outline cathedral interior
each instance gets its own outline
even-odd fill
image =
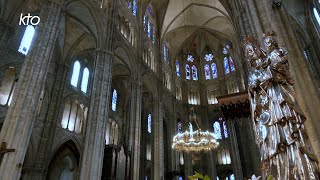
[[[304,180],[319,179],[320,137],[320,0],[0,0],[0,179],[7,180],[158,180],[182,180],[207,178],[195,176],[199,173],[212,180],[273,179],[283,180],[290,179]]]

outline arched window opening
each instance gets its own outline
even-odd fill
[[[227,128],[226,123],[224,120],[223,122],[224,136],[226,138],[228,138],[228,132]]]
[[[85,121],[87,117],[87,114],[88,108],[81,104],[76,101],[67,100],[65,103],[63,115],[61,123],[62,128],[66,129],[70,131],[73,131],[77,133],[81,133],[83,124]]]
[[[133,15],[136,16],[137,14],[137,0],[133,0]]]
[[[192,67],[192,74],[193,80],[196,80],[194,81],[198,80],[198,77],[197,68],[194,64]]]
[[[148,37],[150,38],[151,36],[151,25],[150,21],[146,22],[148,23],[147,28]]]
[[[213,79],[217,78],[218,77],[218,73],[216,64],[214,63],[212,63],[211,67],[212,71],[212,75]]]
[[[148,114],[147,125],[147,129],[148,133],[151,133],[151,128],[152,130],[151,125],[152,121],[151,114]]]
[[[189,80],[191,79],[190,74],[190,67],[187,63],[186,65],[186,69],[185,67],[186,71],[186,79]]]
[[[27,54],[31,45],[32,41],[33,38],[35,33],[35,28],[31,25],[29,25],[27,26],[22,39],[18,50],[19,52],[25,55]]]
[[[152,154],[151,153],[151,146],[148,142],[147,147],[146,159],[149,161],[151,161]]]
[[[235,71],[235,67],[234,62],[231,56],[229,58],[230,67],[231,71]]]
[[[77,61],[74,63],[73,70],[71,80],[71,85],[75,87],[79,86],[78,85],[78,82],[80,73],[80,69],[81,67],[79,61]]]
[[[182,133],[182,123],[179,121],[177,124],[177,129],[178,133]]]
[[[83,72],[82,82],[81,87],[81,92],[82,90],[85,94],[87,91],[88,84],[89,78],[89,72],[88,68],[85,68]]]
[[[213,126],[214,130],[214,133],[216,137],[216,139],[222,139],[221,127],[219,122],[215,121],[217,122],[214,122]]]
[[[166,63],[168,59],[167,60],[168,56],[168,50],[166,45],[163,45],[163,59]]]
[[[231,164],[231,158],[230,154],[229,149],[220,149],[217,154],[218,156],[218,164],[221,165],[226,165]]]
[[[176,76],[180,77],[180,64],[178,60],[176,60]]]
[[[119,125],[114,121],[111,122],[111,119],[109,119],[109,122],[107,126],[106,138],[105,141],[106,145],[111,145],[109,144],[116,145],[118,144],[119,132]]]
[[[115,88],[112,94],[112,111],[116,111],[117,103],[117,91]]]
[[[225,74],[231,73],[230,72],[229,65],[228,58],[226,57],[224,58],[224,62]]]
[[[10,67],[5,71],[3,79],[1,83],[0,92],[0,104],[2,105],[6,105],[10,106],[12,98],[13,93],[15,88],[15,84],[17,80],[16,74],[16,70],[14,67]]]
[[[208,64],[207,63],[204,67],[205,77],[206,80],[210,80],[211,79],[210,72],[210,68]]]
[[[316,8],[315,6],[313,9],[313,12],[318,24],[319,27],[320,25],[320,14]]]

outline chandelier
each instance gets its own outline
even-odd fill
[[[206,132],[202,132],[198,125],[196,121],[196,117],[194,113],[194,109],[192,108],[191,108],[189,117],[190,121],[188,126],[189,126],[188,130],[187,130],[183,133],[178,132],[178,134],[173,137],[173,141],[172,146],[173,149],[179,152],[183,152],[195,154],[201,154],[209,151],[215,148],[219,145],[215,136],[215,134],[207,131]],[[195,122],[195,123],[198,128],[198,129],[194,131],[193,126],[191,122]]]

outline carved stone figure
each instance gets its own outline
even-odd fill
[[[250,65],[249,82],[249,95],[251,103],[252,118],[254,125],[254,129],[256,136],[256,142],[260,149],[260,155],[262,163],[262,173],[263,179],[270,175],[280,180],[287,179],[318,179],[317,170],[318,172],[317,160],[309,143],[307,133],[304,126],[305,117],[302,114],[295,101],[295,96],[293,86],[293,80],[290,75],[287,54],[288,54],[283,48],[279,48],[275,37],[275,33],[272,33],[263,35],[265,47],[267,51],[262,50],[255,39],[247,37],[244,39],[245,51],[247,59]]]

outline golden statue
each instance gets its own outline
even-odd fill
[[[319,179],[317,173],[318,169],[317,160],[309,143],[308,137],[304,125],[305,118],[296,104],[293,86],[293,80],[289,72],[289,67],[287,55],[288,54],[284,48],[280,48],[275,38],[276,36],[274,32],[268,34],[264,34],[263,38],[266,51],[262,49],[254,38],[247,37],[244,39],[245,53],[250,65],[249,82],[249,95],[251,106],[252,117],[254,125],[254,129],[256,136],[256,142],[260,149],[260,155],[262,163],[262,178],[264,179],[271,175],[276,179],[282,180],[301,179],[309,180],[310,179]]]

